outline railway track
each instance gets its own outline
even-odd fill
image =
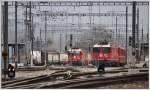
[[[51,75],[42,75],[34,77],[22,79],[13,80],[4,82],[2,82],[2,88],[14,86],[25,85],[26,84],[30,84],[38,82],[39,82],[43,81],[42,82],[46,81],[51,80],[59,76],[61,76],[65,74],[62,72],[66,72],[66,70],[59,70],[55,72],[50,74]]]
[[[43,67],[20,67],[22,68],[17,68],[17,71],[36,71],[45,70],[47,68]]]
[[[17,88],[21,88],[25,89],[30,88],[46,88],[42,86],[44,85],[44,86],[50,83],[53,84],[53,83],[57,83],[57,81],[61,82],[60,81],[64,82],[66,79],[75,80],[77,80],[78,77],[83,76],[87,76],[99,74],[98,72],[81,72],[83,73],[79,72],[81,73],[77,72],[73,72],[71,73],[71,77],[68,78],[68,75],[67,77],[68,73],[64,70],[59,70],[61,71],[57,71],[49,75],[44,75],[36,77],[24,79],[20,80],[12,81],[4,83],[2,83],[2,88],[8,88],[6,89]],[[127,72],[127,70],[116,70],[112,71],[107,71],[104,73],[102,74],[107,74],[112,73],[112,74],[114,73]],[[63,78],[66,76],[67,78]]]
[[[148,80],[148,73],[141,73],[137,74],[133,74],[120,76],[106,77],[101,77],[91,78],[80,80],[82,79],[68,80],[66,82],[55,84],[42,86],[38,88],[46,89],[49,88],[60,88],[62,89],[75,88],[73,89],[78,88],[86,88],[99,87],[105,85],[119,83],[125,82],[129,81],[128,82],[136,80]]]
[[[22,79],[13,80],[9,81],[2,82],[2,85],[14,84],[15,82],[15,84],[19,82],[31,80],[32,82],[32,79],[37,79],[41,78],[42,80],[43,77],[47,77],[48,76],[52,78],[62,76],[68,73],[67,72],[66,70],[57,70],[59,71],[54,71],[56,72],[49,74],[51,75],[42,75],[34,77]],[[92,72],[71,72],[71,73],[73,77],[74,78],[80,76],[89,75],[100,74],[96,71]],[[127,72],[127,70],[117,70],[115,71],[107,71],[104,73],[112,73],[123,72]]]

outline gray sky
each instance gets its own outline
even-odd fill
[[[47,34],[48,37],[52,39],[54,43],[53,43],[52,47],[59,49],[60,39],[60,34],[62,34],[61,41],[62,39],[62,47],[64,47],[66,42],[65,43],[66,32],[68,35],[68,41],[69,39],[69,34],[71,33],[75,34],[76,37],[80,38],[80,36],[84,34],[85,30],[89,29],[89,24],[88,24],[90,21],[89,16],[82,17],[78,17],[74,16],[75,17],[69,16],[71,17],[62,16],[58,16],[54,17],[48,16],[47,27],[48,25],[47,30],[55,30],[54,34],[51,34],[53,33],[49,31]],[[34,13],[38,13],[38,11],[47,11],[56,13],[56,12],[75,13],[89,13],[89,6],[84,6],[86,7],[80,6],[75,7],[71,6],[51,6],[43,7],[45,6],[38,7],[32,8],[32,12]],[[115,34],[116,26],[115,28],[116,22],[116,17],[108,16],[109,17],[103,16],[99,16],[101,17],[94,16],[96,17],[91,17],[91,23],[92,23],[96,25],[100,24],[101,25],[107,25],[107,28],[105,29],[112,29],[114,32]],[[148,25],[149,27],[148,20],[149,20],[148,13],[149,13],[148,6],[139,6],[141,7],[136,6],[139,8],[139,14],[140,18],[139,20],[140,26],[139,24],[140,34],[143,26],[144,33],[145,35],[148,31]],[[125,13],[126,7],[127,6],[92,6],[92,13],[110,13],[112,12]],[[24,35],[25,31],[25,27],[24,22],[25,16],[22,14],[25,12],[25,8],[23,7],[19,7],[18,10],[18,40],[23,39],[26,37]],[[44,15],[42,16],[34,16],[34,23],[35,29],[34,27],[35,33],[34,32],[35,38],[40,35],[40,29],[44,30],[42,31],[42,33],[43,40],[44,40],[45,30],[44,26],[45,22],[44,19]],[[14,12],[15,8],[14,7],[10,7],[9,10],[9,41],[12,41],[13,43],[15,36],[14,38],[15,32],[14,34],[15,28],[15,16]],[[129,36],[132,32],[131,33],[132,26],[132,18],[130,15],[128,18],[128,24]],[[125,26],[126,21],[125,16],[121,17],[117,17],[118,21],[117,20],[118,24],[122,24]],[[125,27],[118,27],[118,28],[120,31],[121,36],[125,41],[124,37],[125,33]],[[132,6],[128,6],[128,13],[132,14]],[[81,32],[77,32],[74,30],[81,30]],[[59,26],[66,26],[64,27],[57,27]],[[76,41],[80,40],[78,39],[74,40]],[[74,27],[71,26],[75,25],[74,26]],[[80,27],[78,26],[81,25]],[[112,26],[113,24],[113,28]]]

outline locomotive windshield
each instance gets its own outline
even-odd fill
[[[80,51],[69,51],[69,54],[73,55],[77,55],[80,54]]]
[[[94,47],[93,50],[93,52],[100,52],[100,48],[98,47]]]
[[[110,47],[104,47],[103,49],[103,53],[109,53],[110,51]]]

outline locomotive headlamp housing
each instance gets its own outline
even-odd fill
[[[101,56],[99,57],[102,57],[102,53],[98,54]]]

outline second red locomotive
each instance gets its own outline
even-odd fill
[[[87,61],[85,57],[86,55],[82,49],[76,48],[72,48],[70,49],[69,49],[67,53],[68,53],[68,61],[71,65],[76,66],[86,65],[87,64],[86,60]]]

